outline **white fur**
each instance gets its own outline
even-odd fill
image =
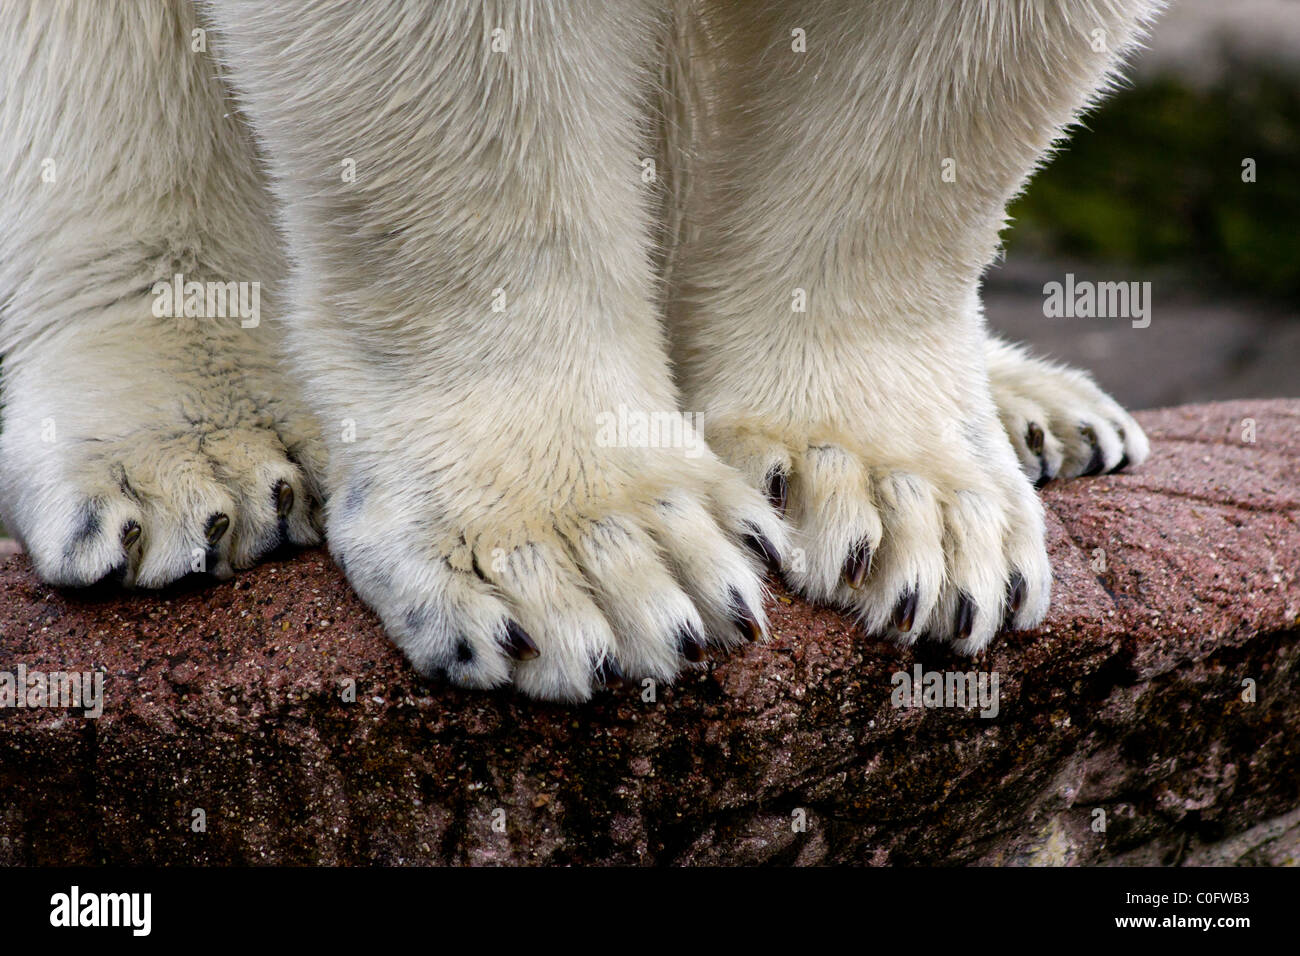
[[[1070,422],[1092,421],[1110,464],[1123,427],[1131,461],[1145,453],[1139,429],[1081,377],[986,344],[976,283],[995,250],[1006,201],[1133,45],[1158,0],[811,0],[746,4],[657,0],[209,1],[200,10],[165,0],[57,4],[33,0],[0,10],[0,172],[12,186],[0,200],[0,319],[5,415],[0,445],[0,509],[47,580],[84,585],[116,570],[129,585],[158,586],[185,573],[213,515],[229,515],[232,528],[207,555],[218,575],[254,562],[271,543],[316,541],[312,501],[326,496],[330,550],[417,668],[475,687],[511,682],[534,696],[579,700],[616,671],[670,681],[684,664],[684,634],[726,645],[764,627],[759,566],[740,544],[761,537],[805,595],[854,607],[871,630],[887,630],[900,593],[917,588],[916,632],[953,640],[959,595],[975,605],[966,652],[984,647],[1001,621],[1011,574],[1028,581],[1017,627],[1041,620],[1050,590],[1040,507],[1016,461],[1030,416],[1050,430],[1069,475],[1083,452]],[[231,320],[154,318],[149,289],[174,275],[262,283],[264,320],[255,330]],[[612,447],[598,439],[599,417],[622,407],[647,413],[700,412],[712,448]],[[773,467],[789,473],[793,540],[759,493]],[[839,581],[846,555],[862,540],[873,547],[872,570],[857,593]],[[540,649],[537,659],[517,661],[507,652],[520,627]],[[282,481],[294,490],[294,511],[278,522],[272,490]],[[192,31],[204,28],[217,58],[191,50]],[[794,288],[808,292],[808,312],[789,312]],[[641,178],[658,142],[659,182]],[[957,182],[941,182],[943,158],[957,160]],[[807,52],[789,50],[793,28],[806,31]],[[1092,51],[1092,29],[1106,30],[1107,51]],[[121,537],[134,521],[144,531],[129,549]],[[39,178],[45,157],[56,161],[55,183]],[[1013,441],[1001,437],[994,388]]]
[[[1014,572],[1026,579],[1026,594],[1013,624],[1032,627],[1046,611],[1050,584],[1040,507],[1001,432],[986,367],[978,278],[996,253],[1006,204],[1067,126],[1106,83],[1160,4],[1149,0],[982,0],[908,0],[729,3],[701,3],[703,26],[691,35],[702,55],[689,60],[681,86],[696,104],[694,153],[681,197],[681,243],[670,264],[670,316],[687,408],[703,414],[710,446],[758,483],[776,471],[789,475],[791,519],[806,560],[786,570],[787,581],[809,596],[855,608],[871,631],[886,631],[904,592],[918,591],[914,633],[955,639],[959,596],[974,599],[974,622],[960,650],[983,648],[1003,620],[1006,590]],[[858,591],[841,580],[841,568],[858,541],[871,546],[873,573]],[[1050,385],[1026,363],[1022,383],[1031,390]],[[799,293],[806,295],[806,312],[792,308]],[[799,30],[807,50],[792,49]]]
[[[1001,419],[1026,476],[1034,482],[1085,475],[1090,465],[1103,471],[1142,464],[1149,456],[1149,443],[1139,424],[1082,371],[1029,357],[1024,348],[990,336],[984,342],[990,382]],[[1031,449],[1029,431],[1036,427],[1042,436]],[[1089,428],[1096,444],[1088,441]]]
[[[60,584],[88,584],[114,572],[129,584],[157,587],[203,565],[219,576],[250,565],[285,537],[298,544],[320,541],[311,510],[323,454],[313,422],[277,359],[284,265],[250,138],[214,78],[211,60],[188,51],[194,11],[186,4],[45,2],[5,4],[0,24],[0,179],[0,349],[3,353],[4,426],[0,441],[0,514],[25,544],[40,575]],[[180,273],[196,279],[262,280],[262,323],[243,329],[239,319],[154,318],[152,285]],[[296,505],[281,529],[273,492],[280,480],[292,487]],[[211,550],[204,537],[207,521],[226,513],[231,528]],[[129,521],[144,532],[128,555],[120,537]],[[53,161],[53,182],[42,177],[44,161]]]

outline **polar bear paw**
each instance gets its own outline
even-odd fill
[[[378,614],[390,636],[422,675],[477,689],[511,684],[531,697],[580,702],[598,690],[647,679],[669,683],[688,665],[701,662],[709,645],[727,647],[766,636],[761,562],[778,562],[787,545],[784,527],[760,495],[711,456],[673,459],[667,468],[648,460],[636,468],[615,466],[597,454],[563,453],[556,469],[568,478],[550,483],[540,470],[503,482],[476,465],[472,448],[450,468],[432,467],[428,461],[404,464],[366,458],[345,469],[346,477],[329,504],[328,536],[331,552],[358,594]],[[531,457],[516,448],[514,459]]]
[[[1049,603],[1051,572],[1043,541],[1042,507],[1008,455],[1002,461],[983,454],[981,442],[1006,444],[993,422],[983,430],[987,434],[934,445],[921,455],[902,455],[887,446],[874,445],[868,430],[830,435],[813,428],[801,433],[755,420],[735,423],[710,432],[710,442],[720,455],[767,488],[771,501],[792,525],[792,548],[782,568],[787,583],[809,599],[854,611],[866,631],[909,644],[921,636],[951,644],[957,652],[969,654],[982,650],[1003,625],[1026,629],[1041,622]],[[914,419],[896,421],[897,435],[917,426]],[[877,428],[889,428],[878,414],[871,419]]]
[[[1082,371],[1029,357],[1021,348],[992,340],[989,349],[989,377],[1002,424],[1017,454],[1024,474],[1039,488],[1054,479],[1066,479],[1120,471],[1143,463],[1149,455],[1149,441],[1136,421]]]
[[[319,492],[303,461],[315,455],[300,447],[291,452],[271,423],[218,427],[205,420],[151,426],[116,438],[56,441],[25,456],[29,470],[22,495],[39,501],[12,518],[41,577],[62,586],[85,586],[108,580],[130,587],[157,588],[197,571],[222,579],[257,562],[283,544],[311,545],[320,543]]]

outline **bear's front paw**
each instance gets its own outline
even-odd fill
[[[285,444],[287,430],[277,427],[269,417],[232,423],[198,416],[188,421],[151,421],[116,437],[59,437],[44,443],[35,436],[36,422],[11,419],[3,439],[6,516],[9,524],[21,537],[40,577],[53,584],[76,587],[112,580],[129,587],[159,588],[195,572],[225,579],[236,569],[248,568],[283,544],[310,545],[321,543],[319,505],[316,477],[324,455],[316,438]]]
[[[544,457],[518,445],[494,450],[466,441],[448,464],[367,460],[351,467],[329,506],[328,537],[335,559],[419,672],[473,688],[512,684],[534,697],[572,701],[585,699],[597,688],[647,678],[670,682],[684,665],[701,660],[709,643],[725,646],[762,637],[766,629],[759,562],[743,546],[775,563],[786,546],[783,526],[761,496],[704,450],[698,459],[649,449],[642,453],[549,447]],[[548,464],[507,477],[496,470],[503,462],[521,466],[530,461]]]
[[[1065,479],[1119,471],[1142,464],[1149,455],[1149,443],[1142,429],[1128,413],[1081,371],[1029,357],[1021,348],[991,339],[988,345],[990,382],[1002,424],[1019,458],[1023,472],[1039,487],[1056,478]]]
[[[131,299],[52,330],[36,348],[21,348],[5,356],[5,424],[0,434],[0,508],[7,526],[22,540],[38,574],[50,584],[81,587],[103,581],[144,588],[161,587],[190,574],[206,573],[222,579],[254,564],[284,544],[310,545],[322,542],[321,489],[325,451],[316,419],[307,412],[272,358],[277,348],[268,328],[244,330],[233,320],[180,321],[150,316],[143,303]]]
[[[984,648],[1003,624],[1025,629],[1041,622],[1049,602],[1051,572],[1045,549],[1042,509],[1028,483],[1017,472],[994,420],[962,423],[953,407],[951,421],[921,421],[917,412],[890,420],[880,411],[862,421],[871,426],[851,431],[820,427],[797,429],[772,421],[735,421],[710,431],[710,442],[717,452],[763,486],[793,526],[792,545],[783,569],[787,582],[806,597],[855,611],[867,631],[910,643],[920,635],[952,643],[960,653],[974,653]]]

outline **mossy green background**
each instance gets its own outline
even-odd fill
[[[1007,256],[1045,254],[1175,269],[1191,283],[1207,283],[1254,296],[1300,301],[1300,76],[1282,68],[1237,61],[1216,82],[1198,88],[1175,78],[1159,78],[1119,91],[1095,110],[1011,208],[1013,226],[1006,235]],[[1243,182],[1243,161],[1255,160],[1255,182]]]

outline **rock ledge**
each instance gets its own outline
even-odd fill
[[[530,703],[506,691],[482,695],[429,685],[413,675],[321,550],[264,566],[221,585],[134,596],[71,594],[41,585],[21,555],[0,563],[0,671],[101,671],[106,705],[98,720],[51,709],[0,709],[0,863],[902,863],[1294,862],[1300,842],[1300,477],[1300,400],[1186,406],[1138,415],[1153,438],[1153,459],[1137,472],[1045,488],[1055,581],[1053,614],[1039,632],[1003,636],[974,663],[927,646],[908,654],[858,635],[844,619],[777,592],[772,609],[776,640],[736,654],[647,701],[632,687],[574,709]],[[998,716],[954,708],[894,708],[894,673],[922,670],[997,673]],[[1244,419],[1254,420],[1255,442],[1242,441]]]

